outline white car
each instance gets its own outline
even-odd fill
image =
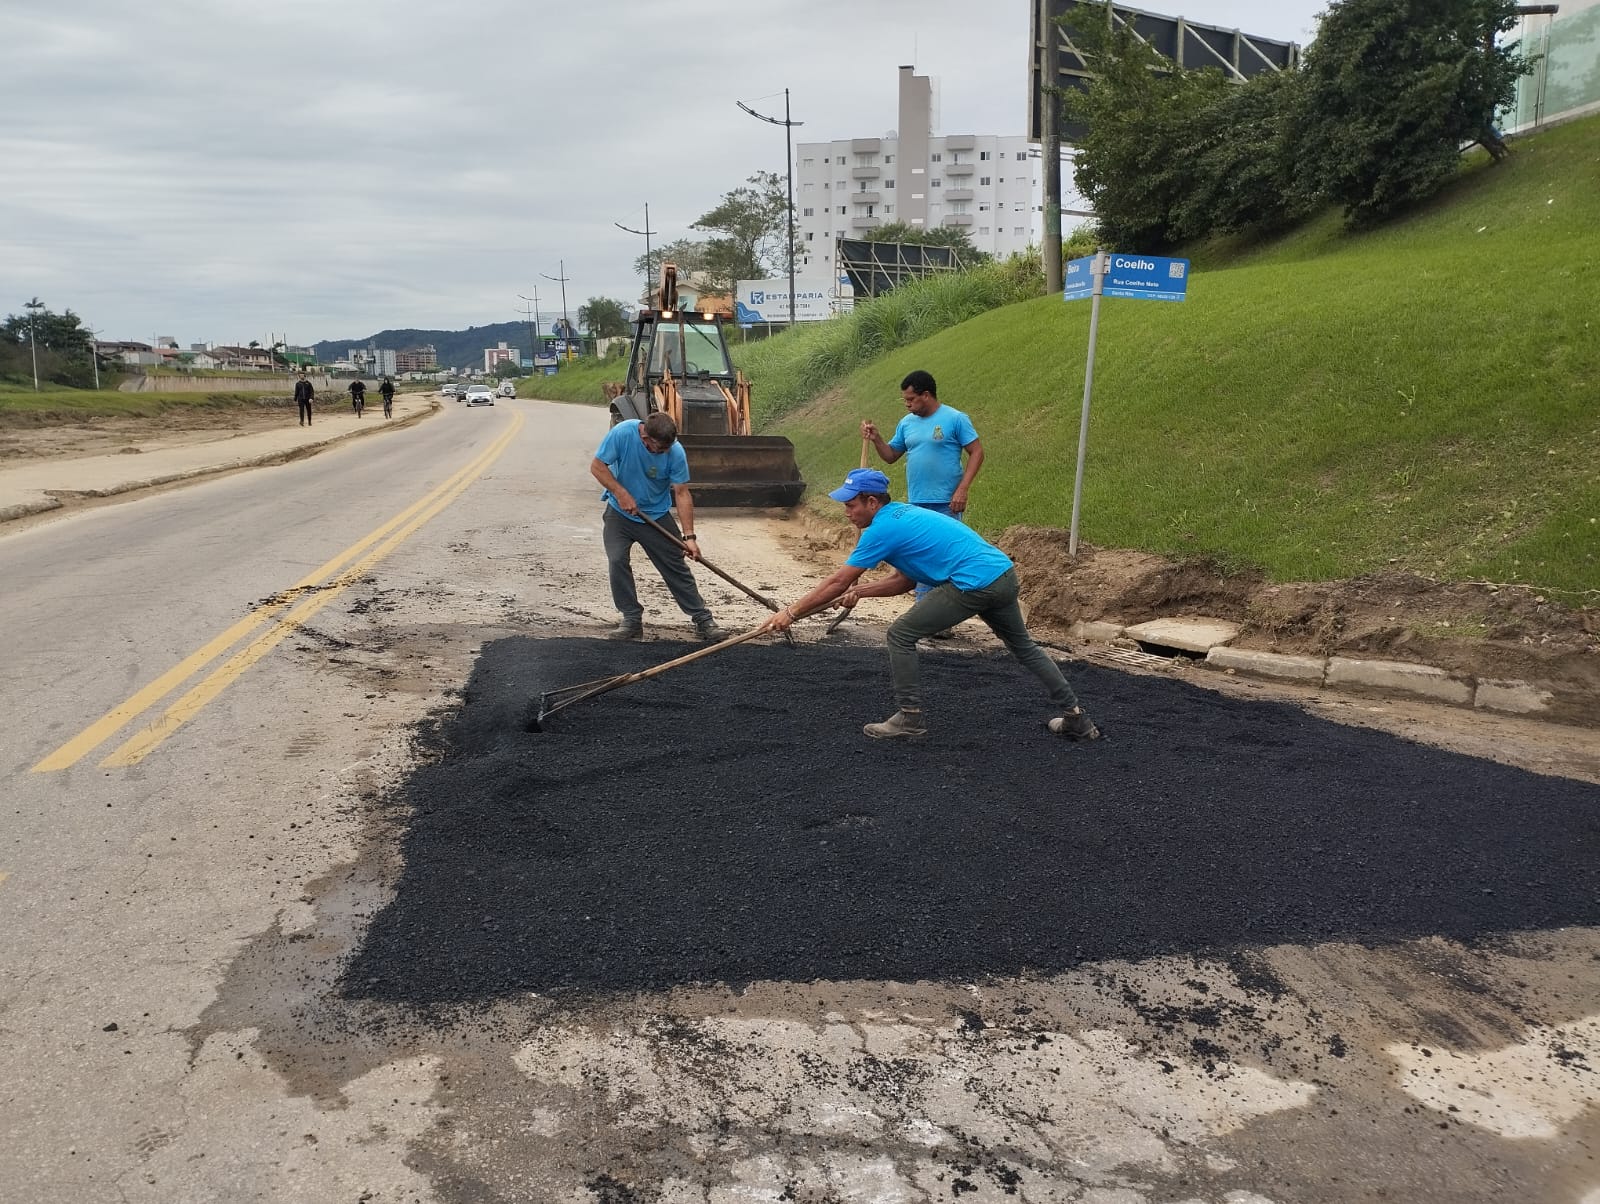
[[[462,387],[453,382],[443,384],[440,390],[440,395],[453,397],[460,401],[463,392]]]
[[[485,385],[472,385],[465,390],[465,400],[468,406],[485,405],[494,405],[494,393]]]
[[[508,379],[501,383],[497,394],[502,398],[516,398],[516,386],[512,380]]]

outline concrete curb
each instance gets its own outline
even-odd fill
[[[46,498],[16,504],[0,508],[0,524],[63,508],[71,499],[102,499],[188,481],[192,481],[239,470],[288,463],[313,456],[349,440],[384,432],[390,432],[414,425],[440,412],[442,407],[435,403],[428,409],[366,429],[348,431],[334,437],[288,449],[219,463],[153,478],[127,481],[105,489],[81,490],[48,490]]]
[[[1596,714],[1595,699],[1555,683],[1479,678],[1419,663],[1285,654],[1215,645],[1205,650],[1204,658],[1196,663],[1221,672],[1259,677],[1343,692],[1407,696],[1450,705],[1505,714],[1572,721]],[[1101,621],[1075,623],[1069,632],[1074,643],[1131,646],[1139,629]],[[1198,619],[1197,626],[1215,621]]]

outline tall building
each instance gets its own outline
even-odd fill
[[[932,81],[909,66],[899,67],[898,128],[881,138],[853,138],[823,143],[799,143],[796,148],[797,272],[806,267],[811,277],[834,276],[834,244],[837,237],[859,237],[881,225],[900,221],[915,228],[959,227],[965,230],[976,248],[1002,258],[1039,242],[1042,217],[1039,162],[1026,137],[939,133]]]
[[[436,370],[438,366],[436,350],[433,345],[423,345],[419,347],[401,350],[395,353],[397,371],[402,373],[413,372],[430,372]]]

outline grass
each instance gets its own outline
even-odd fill
[[[622,359],[595,360],[581,359],[563,365],[554,376],[534,375],[517,380],[517,397],[598,405],[606,404],[601,388],[604,383],[623,380],[628,364]]]
[[[1196,270],[1183,305],[1110,299],[1102,304],[1082,516],[1084,540],[1262,569],[1273,580],[1333,579],[1398,568],[1446,579],[1534,583],[1570,600],[1600,599],[1600,275],[1594,231],[1600,230],[1600,120],[1591,118],[1518,142],[1512,159],[1497,167],[1468,166],[1454,185],[1428,206],[1377,231],[1351,235],[1329,214],[1270,244],[1196,247]],[[858,420],[869,415],[886,427],[901,416],[897,382],[913,367],[934,372],[944,399],[972,414],[989,457],[973,496],[972,521],[990,535],[1016,523],[1065,527],[1069,522],[1090,306],[1048,297],[998,308],[839,374],[825,397],[827,335],[803,331],[770,340],[746,368],[797,448],[808,481],[828,482],[859,462]]]
[[[153,417],[172,409],[201,407],[221,409],[245,408],[285,404],[282,397],[259,393],[124,393],[111,390],[83,390],[63,389],[14,391],[0,387],[0,425],[31,425],[93,417]]]

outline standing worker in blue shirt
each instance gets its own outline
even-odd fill
[[[1013,563],[1005,554],[960,522],[927,509],[891,501],[887,476],[876,469],[856,469],[828,496],[844,503],[846,515],[861,534],[847,562],[801,599],[773,615],[764,626],[775,633],[787,630],[798,614],[820,609],[835,601],[852,608],[861,597],[886,597],[905,593],[920,581],[934,586],[890,626],[887,637],[896,713],[884,722],[865,725],[865,734],[876,739],[919,738],[926,735],[916,642],[927,635],[976,615],[999,637],[1015,658],[1045,685],[1051,702],[1064,713],[1046,721],[1047,730],[1072,740],[1096,740],[1101,733],[1081,708],[1063,672],[1028,633],[1018,602],[1018,582]],[[862,586],[860,576],[882,562],[895,570],[885,579]]]
[[[617,641],[643,639],[643,609],[638,599],[630,560],[633,544],[641,545],[676,602],[691,619],[700,638],[710,643],[727,635],[716,625],[685,561],[684,549],[643,520],[642,513],[685,542],[689,556],[700,560],[686,455],[677,440],[677,426],[668,414],[657,412],[642,420],[628,420],[613,426],[600,444],[591,463],[591,473],[604,489],[603,542],[607,557],[612,598],[621,616],[620,624],[606,636]],[[684,526],[681,535],[671,512],[675,504]]]
[[[891,438],[886,442],[871,419],[861,422],[861,436],[872,443],[885,463],[890,465],[904,456],[907,460],[907,501],[913,505],[964,520],[969,490],[984,462],[983,446],[968,415],[938,401],[936,379],[925,370],[915,370],[901,381],[902,397],[908,413],[899,421]],[[921,599],[932,586],[919,582],[914,597]],[[946,629],[929,634],[936,639],[951,635]]]

